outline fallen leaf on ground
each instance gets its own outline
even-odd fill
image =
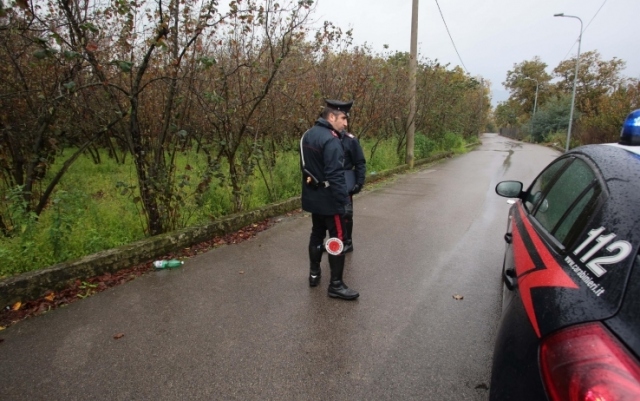
[[[53,301],[55,297],[55,293],[51,293],[44,297],[45,300],[49,301]]]
[[[463,298],[463,296],[461,295],[455,294],[457,295],[453,295],[453,298],[456,300],[462,300]]]
[[[244,271],[239,271],[239,274],[244,274]]]
[[[119,339],[123,337],[124,335],[124,333],[119,333],[113,336],[114,339]]]
[[[15,311],[19,310],[22,305],[22,303],[20,302],[16,302],[12,307],[11,309],[14,311]]]

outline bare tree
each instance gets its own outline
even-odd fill
[[[204,139],[215,146],[207,146],[211,166],[220,165],[223,159],[228,167],[229,184],[232,190],[234,211],[244,210],[247,192],[246,184],[253,175],[256,164],[255,158],[259,142],[274,128],[267,123],[272,117],[273,108],[269,108],[272,92],[286,64],[298,44],[302,43],[307,32],[305,24],[311,11],[312,1],[300,2],[292,1],[282,5],[269,1],[265,7],[247,1],[249,14],[235,16],[226,27],[225,36],[218,41],[219,47],[209,49],[212,58],[199,86],[195,88],[208,125],[202,128],[207,133]],[[203,183],[208,186],[209,180]]]

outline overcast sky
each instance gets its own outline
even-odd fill
[[[580,24],[579,19],[554,17],[558,12],[579,17],[583,23],[581,52],[597,50],[605,61],[615,57],[626,62],[625,76],[640,78],[640,0],[438,0],[444,19],[444,23],[435,0],[419,0],[418,43],[419,56],[447,64],[465,66],[470,76],[480,76],[491,81],[492,101],[494,105],[507,99],[509,94],[502,85],[508,72],[515,64],[538,56],[548,65],[547,72],[551,74],[561,61],[577,55]],[[328,19],[344,30],[353,28],[354,44],[368,43],[374,51],[383,52],[383,45],[389,45],[389,51],[410,51],[412,0],[316,0],[317,8],[312,18],[320,23]],[[459,57],[445,28],[445,21],[458,52]]]

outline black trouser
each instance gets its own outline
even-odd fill
[[[344,219],[345,240],[345,244],[346,243],[350,244],[352,242],[353,220],[353,216]],[[350,199],[353,206],[353,197],[354,196],[350,195]]]
[[[309,244],[309,246],[317,247],[322,246],[328,230],[330,238],[337,238],[344,242],[346,237],[345,220],[341,215],[326,215],[312,214],[312,229]]]

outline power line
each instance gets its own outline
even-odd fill
[[[463,67],[467,73],[469,73],[458,51],[450,32],[444,17],[441,9],[439,5],[438,0],[435,0],[436,3],[442,19],[448,34],[451,40],[453,46]]]
[[[597,11],[588,23],[584,29],[581,33],[581,35],[585,32],[591,23],[595,18],[606,3],[609,0],[604,0],[604,1]],[[576,43],[579,41],[579,37],[573,44],[569,51],[568,52],[561,61],[561,62],[564,61],[571,52]]]

